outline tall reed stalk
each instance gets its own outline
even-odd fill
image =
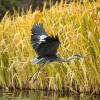
[[[2,21],[0,23],[0,86],[4,88],[10,88],[17,89],[15,88],[26,89],[38,89],[59,90],[70,90],[76,92],[76,91],[85,92],[90,92],[94,93],[94,92],[98,93],[100,90],[100,4],[99,0],[97,3],[93,3],[91,4],[87,2],[83,4],[78,4],[74,3],[68,4],[62,2],[59,4],[57,3],[52,7],[48,10],[44,7],[42,13],[38,10],[32,13],[31,9],[28,10],[26,14],[23,11],[20,16],[19,13],[15,11],[14,15],[11,16],[7,13],[4,17]],[[58,50],[58,54],[63,57],[65,58],[77,53],[79,53],[85,57],[78,60],[74,60],[67,63],[60,63],[54,62],[47,65],[46,66],[44,70],[39,76],[36,82],[34,84],[32,81],[28,81],[28,78],[36,72],[39,66],[40,65],[32,65],[31,61],[34,56],[35,58],[35,52],[32,48],[30,40],[31,35],[31,31],[32,25],[37,22],[43,23],[44,26],[46,31],[47,31],[50,36],[58,34],[61,44]]]

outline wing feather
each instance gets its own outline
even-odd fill
[[[31,32],[32,30],[31,39],[33,49],[35,49],[36,53],[39,46],[44,40],[45,37],[46,39],[47,35],[47,34],[44,29],[42,24],[36,24],[32,27]]]
[[[57,50],[60,43],[58,37],[54,38],[55,37],[47,37],[45,40],[45,42],[43,42],[40,44],[38,50],[37,48],[38,53],[41,57],[52,56],[56,55]]]
[[[31,39],[33,50],[34,48],[36,52],[40,57],[51,56],[56,54],[57,50],[58,47],[60,42],[59,41],[58,37],[57,36],[55,37],[49,37],[45,31],[42,25],[43,24],[35,24],[32,28],[32,32]]]

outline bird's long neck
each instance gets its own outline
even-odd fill
[[[72,56],[67,58],[66,59],[58,57],[57,60],[57,61],[62,62],[67,62],[73,59],[77,59],[77,57],[76,56]]]

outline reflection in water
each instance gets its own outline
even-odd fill
[[[48,91],[39,91],[25,90],[22,91],[18,90],[11,92],[6,92],[1,90],[0,93],[0,100],[100,100],[100,96],[96,95],[83,95],[83,94],[79,96],[80,95],[74,95],[70,94],[70,95],[64,92],[60,92]]]

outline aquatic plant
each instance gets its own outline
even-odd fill
[[[63,2],[59,4],[57,3],[49,9],[46,9],[44,4],[43,12],[42,10],[41,13],[38,9],[34,12],[32,12],[31,7],[27,12],[27,13],[22,12],[21,14],[15,11],[14,15],[10,16],[7,12],[3,19],[0,23],[0,87],[2,87],[8,89],[12,88],[14,89],[18,88],[23,89],[37,89],[58,90],[69,90],[75,92],[79,91],[82,92],[90,92],[94,93],[94,92],[98,93],[100,89],[100,4],[99,0],[98,2],[94,3],[95,2],[91,3],[87,2],[83,4],[79,4],[75,3],[67,4]],[[58,50],[58,55],[65,58],[75,54],[79,52],[80,54],[84,56],[84,58],[78,60],[74,60],[70,62],[66,63],[56,63],[56,62],[48,64],[40,74],[37,80],[34,84],[33,82],[28,80],[28,78],[36,72],[39,66],[40,65],[32,65],[31,61],[34,55],[35,56],[36,55],[31,46],[30,38],[31,36],[31,29],[32,25],[37,22],[43,23],[43,25],[50,36],[58,34],[61,44]]]

